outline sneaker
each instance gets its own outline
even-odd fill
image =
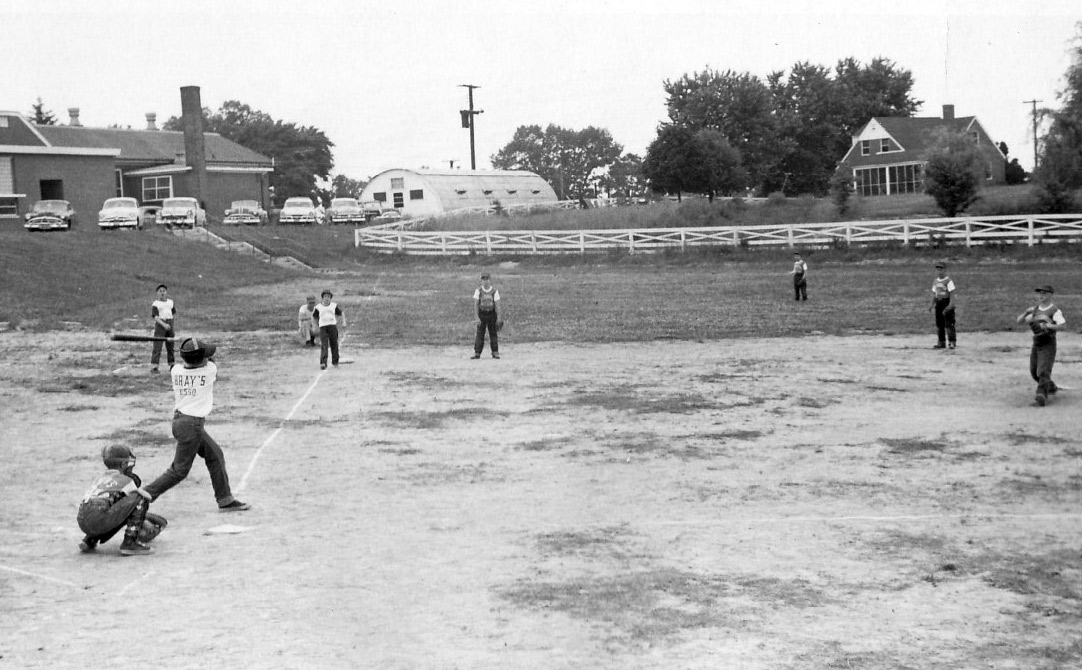
[[[947,346],[943,343],[938,343],[932,348],[935,349],[943,349]]]
[[[1038,393],[1035,397],[1035,401],[1038,406],[1043,407],[1047,404],[1047,399],[1046,395],[1042,393]]]
[[[492,352],[492,358],[497,359],[501,358],[500,357],[499,353],[494,352],[493,354]]]
[[[1058,386],[1057,386],[1052,382],[1050,382],[1050,386],[1047,390],[1047,394],[1050,395],[1056,394],[1058,390]]]
[[[151,368],[150,372],[153,373],[157,373],[159,372],[159,368],[156,366],[155,366]]]
[[[97,540],[92,539],[88,537],[84,537],[84,539],[79,542],[79,548],[82,553],[90,553],[95,552],[97,544],[98,544]]]
[[[147,555],[153,553],[154,549],[148,545],[137,540],[126,538],[120,548],[120,554],[123,556]]]
[[[956,348],[956,343],[952,343],[954,342],[948,344],[948,348],[952,350]]]
[[[252,506],[250,504],[244,503],[238,500],[235,500],[230,503],[219,507],[219,512],[236,512],[249,510]]]
[[[480,358],[480,354],[474,354],[472,357],[471,355],[471,359],[475,360]]]
[[[327,367],[326,364],[321,364],[320,367],[321,370],[326,370]]]

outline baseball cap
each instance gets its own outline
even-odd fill
[[[186,360],[199,360],[213,356],[216,350],[216,345],[195,339],[197,338],[187,338],[181,343],[180,350],[182,357]]]
[[[940,261],[941,262],[936,262],[934,266],[936,268],[945,268],[945,263]]]
[[[1041,292],[1054,293],[1053,287],[1050,285],[1044,285],[1036,287],[1035,292]]]
[[[488,279],[490,278],[490,274],[489,273],[485,273],[481,275],[481,279]]]

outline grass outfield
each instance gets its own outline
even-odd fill
[[[521,342],[558,341],[608,342],[864,333],[901,334],[927,332],[932,318],[927,311],[935,250],[808,251],[810,301],[793,305],[788,271],[791,257],[788,251],[723,249],[685,254],[507,259],[478,258],[424,259],[367,255],[344,243],[349,231],[323,228],[308,232],[322,235],[332,265],[317,272],[300,272],[194,242],[183,241],[160,231],[32,235],[17,231],[0,233],[0,259],[5,277],[0,289],[0,321],[45,331],[74,321],[89,329],[146,328],[155,285],[166,282],[178,306],[181,331],[291,330],[296,307],[306,294],[332,287],[338,301],[354,315],[355,332],[373,345],[460,343],[472,319],[470,297],[482,269],[491,270],[503,297],[509,337]],[[949,249],[950,273],[959,287],[959,327],[964,331],[996,331],[1015,327],[1013,317],[1032,301],[1034,285],[1048,283],[1057,287],[1056,298],[1075,329],[1082,310],[1079,283],[1082,244],[1056,244],[1034,249]]]

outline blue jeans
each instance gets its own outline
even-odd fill
[[[188,416],[178,411],[174,415],[172,426],[172,433],[177,442],[175,454],[173,462],[165,472],[144,488],[155,499],[187,477],[197,455],[203,458],[210,476],[215,498],[219,506],[227,505],[234,501],[231,491],[223,453],[220,447],[204,429],[204,418]]]

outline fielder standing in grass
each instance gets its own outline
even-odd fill
[[[317,302],[315,295],[311,295],[306,298],[306,303],[301,305],[298,312],[298,327],[303,342],[303,346],[315,347],[315,339],[319,334],[319,326],[314,316],[314,312]]]
[[[475,291],[473,296],[478,320],[474,345],[474,354],[471,359],[479,359],[484,348],[486,330],[488,333],[492,358],[499,359],[498,333],[500,328],[499,306],[500,298],[499,292],[491,283],[489,274],[484,272],[481,276],[481,284]]]
[[[321,295],[321,303],[313,308],[313,318],[318,323],[321,347],[320,364],[320,369],[325,370],[327,366],[328,348],[331,354],[331,362],[334,367],[339,366],[339,326],[344,330],[346,326],[344,314],[338,305],[332,301],[333,293],[329,290],[324,290]]]
[[[151,313],[154,325],[153,336],[158,337],[175,337],[175,320],[176,312],[174,301],[168,297],[168,289],[165,284],[161,284],[156,289],[157,295],[156,299],[152,304]],[[167,341],[155,340],[152,345],[151,372],[155,373],[159,372],[159,363],[163,344],[165,345],[168,365],[172,367],[174,363],[174,341]]]
[[[796,301],[807,300],[807,264],[802,258],[800,253],[794,252],[793,256],[794,258],[793,267],[790,273],[793,277],[793,284]]]
[[[1016,323],[1026,322],[1032,330],[1033,338],[1030,360],[1030,375],[1038,383],[1034,400],[1038,406],[1045,406],[1049,396],[1055,394],[1058,389],[1051,377],[1057,349],[1057,332],[1066,322],[1061,310],[1052,302],[1053,288],[1049,284],[1035,288],[1038,298],[1038,305],[1029,308],[1017,317]]]
[[[953,350],[956,346],[956,307],[954,299],[954,294],[956,287],[952,279],[946,274],[945,263],[938,261],[935,265],[937,275],[932,284],[932,303],[928,310],[934,310],[937,333],[937,343],[933,348],[938,349],[949,348]]]
[[[221,512],[247,511],[251,506],[238,500],[232,495],[223,450],[205,430],[205,420],[213,408],[213,391],[218,368],[212,358],[216,350],[215,345],[187,337],[180,345],[180,354],[185,364],[173,366],[171,373],[175,402],[175,410],[172,425],[172,433],[177,442],[173,462],[167,470],[143,489],[155,499],[187,477],[197,456],[203,458],[210,476],[215,498]]]

